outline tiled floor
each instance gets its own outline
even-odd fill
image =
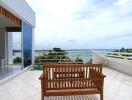
[[[10,82],[2,86],[0,86],[0,100],[41,100],[40,97],[40,81],[38,79],[41,73],[41,71],[27,71]],[[104,91],[104,100],[132,100],[132,77],[130,77],[128,76],[113,70],[112,69],[104,68],[104,73],[107,77],[105,78]],[[82,96],[72,96],[54,97],[45,97],[45,100],[99,100],[99,95],[84,95]]]

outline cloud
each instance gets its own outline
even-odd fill
[[[127,4],[129,0],[117,0],[117,2],[115,2],[115,5],[121,6],[126,5],[127,5]]]
[[[35,11],[37,15],[36,16],[35,42],[36,48],[36,49],[40,49],[51,48],[55,46],[64,48],[68,49],[73,48],[104,48],[118,48],[122,46],[122,45],[132,47],[132,44],[125,42],[124,44],[120,44],[123,42],[128,40],[127,39],[131,42],[132,42],[132,36],[130,35],[132,32],[132,1],[130,0],[42,0],[27,0],[27,1],[32,7]],[[107,39],[109,45],[105,45]],[[113,44],[110,43],[112,42]]]

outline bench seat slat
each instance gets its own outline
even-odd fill
[[[55,95],[59,96],[72,95],[70,94],[74,95],[78,95],[91,94],[98,94],[99,92],[100,91],[95,88],[90,88],[92,89],[69,89],[63,90],[65,89],[55,90],[47,90],[46,92],[46,96],[57,96]]]

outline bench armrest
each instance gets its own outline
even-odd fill
[[[44,79],[44,74],[42,73],[39,78],[40,80],[43,79]]]
[[[40,80],[44,80],[47,79],[48,76],[46,74],[42,73],[39,78]]]
[[[102,77],[105,78],[107,76],[103,74],[102,73]]]

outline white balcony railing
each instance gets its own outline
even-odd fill
[[[92,63],[103,63],[104,61],[108,63],[105,64],[105,67],[108,67],[116,70],[122,73],[132,76],[132,59],[128,59],[131,57],[132,53],[128,53],[116,52],[109,52],[108,54],[108,52],[101,54],[103,53],[97,52],[93,52],[92,55]],[[112,55],[113,54],[115,55]]]

